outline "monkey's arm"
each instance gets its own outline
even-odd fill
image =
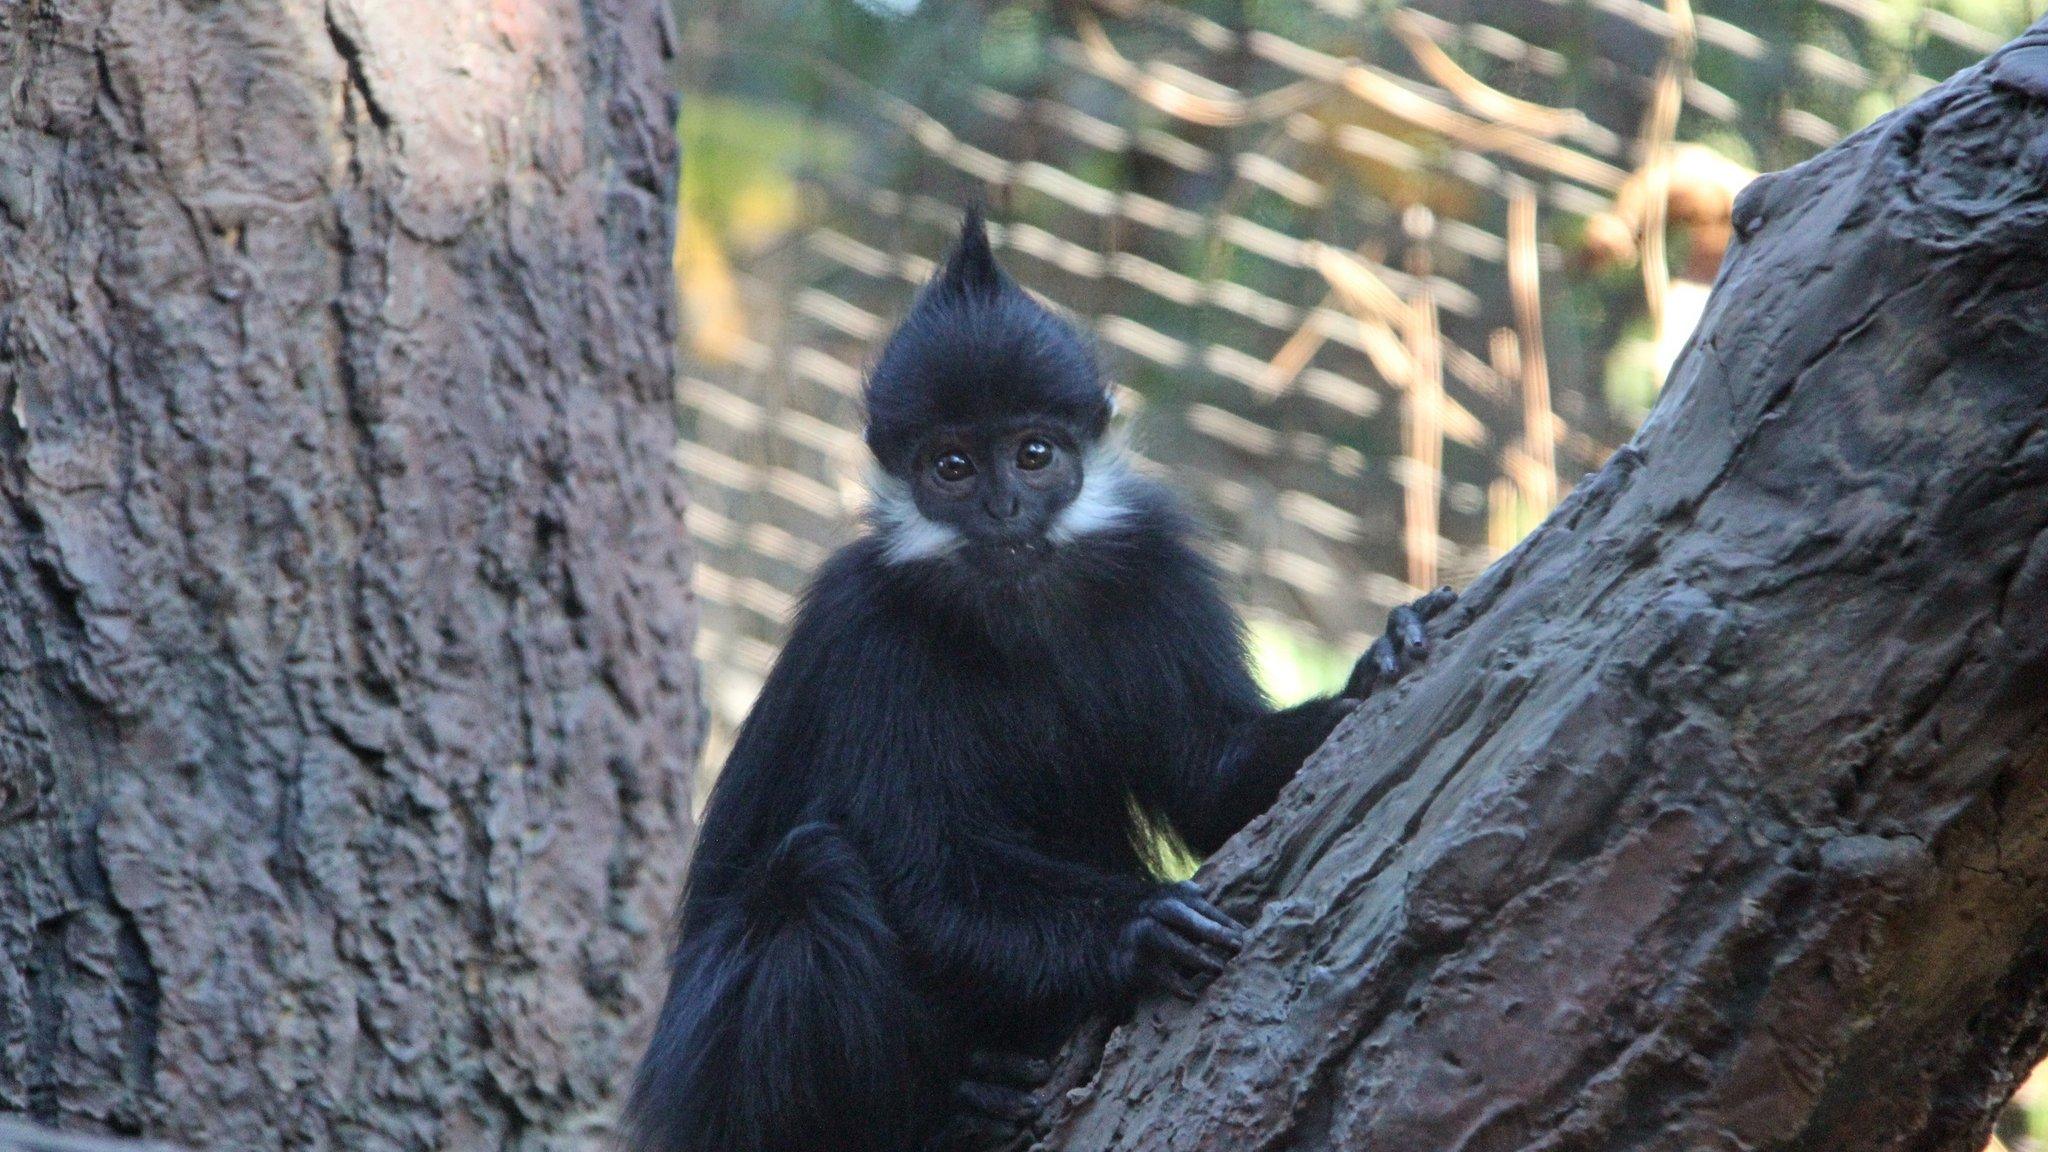
[[[1160,806],[1189,848],[1200,856],[1209,856],[1256,815],[1266,810],[1303,763],[1359,701],[1341,697],[1321,697],[1280,711],[1251,713],[1221,727],[1216,751],[1190,759],[1178,790]]]
[[[1248,670],[1216,660],[1204,670],[1211,700],[1208,748],[1198,743],[1184,759],[1183,775],[1159,805],[1193,851],[1206,857],[1257,815],[1266,810],[1303,763],[1325,741],[1335,726],[1375,689],[1392,683],[1423,660],[1430,649],[1425,624],[1455,601],[1455,594],[1444,587],[1390,613],[1384,635],[1358,660],[1343,691],[1335,697],[1318,697],[1286,709],[1268,711],[1260,702],[1247,703]]]
[[[979,838],[947,844],[916,884],[899,895],[905,929],[937,996],[992,1021],[1023,1017],[1069,1025],[1092,1012],[1117,1010],[1149,986],[1189,995],[1218,970],[1240,942],[1242,929],[1187,885],[1160,885],[1137,877],[1105,873],[1016,844]]]

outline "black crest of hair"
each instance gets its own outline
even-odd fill
[[[1242,629],[1172,496],[1126,464],[1104,436],[1110,410],[1091,349],[1077,331],[1025,294],[996,263],[978,216],[971,215],[943,269],[922,290],[872,372],[868,440],[885,471],[870,529],[823,564],[715,786],[692,861],[666,1002],[635,1084],[626,1130],[635,1152],[913,1152],[945,1146],[991,1117],[1018,1124],[1032,1064],[1088,1016],[1119,1013],[1154,991],[1194,996],[1236,951],[1243,929],[1196,891],[1157,874],[1160,830],[1198,853],[1210,853],[1268,805],[1356,700],[1426,651],[1422,622],[1449,601],[1442,593],[1399,611],[1342,694],[1275,711],[1252,679]]]
[[[1038,302],[997,265],[981,215],[971,210],[950,253],[884,347],[866,383],[867,443],[884,466],[900,466],[905,452],[921,431],[941,423],[972,423],[1021,414],[1055,414],[1100,433],[1106,427],[1112,410],[1090,347],[1066,321]]]

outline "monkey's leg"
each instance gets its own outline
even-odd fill
[[[1005,1050],[981,1049],[969,1055],[967,1071],[954,1092],[954,1114],[925,1152],[994,1152],[1027,1146],[1034,1135],[1035,1125],[1047,1102],[1048,1086],[1057,1069],[1051,1060]]]
[[[970,1078],[961,1080],[955,1088],[952,1113],[924,1147],[923,1152],[990,1152],[1028,1145],[1044,1102],[1023,1087]]]
[[[1039,1111],[1039,1102],[1033,1094],[1051,1077],[1053,1067],[1050,1061],[1021,1053],[984,1049],[970,1054],[966,1073],[956,1087],[955,1102],[964,1111],[989,1120],[1016,1124],[1029,1122]]]

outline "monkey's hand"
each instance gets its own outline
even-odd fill
[[[1156,987],[1192,1001],[1242,947],[1245,928],[1206,899],[1192,883],[1184,882],[1163,887],[1144,900],[1119,937],[1118,967],[1131,975],[1133,986],[1140,989]]]
[[[1456,594],[1446,585],[1405,606],[1395,608],[1389,615],[1385,632],[1356,663],[1341,697],[1361,701],[1377,689],[1395,682],[1422,662],[1429,653],[1431,645],[1426,630],[1426,624],[1456,602]]]

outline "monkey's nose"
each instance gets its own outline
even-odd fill
[[[991,493],[984,502],[985,509],[992,518],[1003,520],[1015,518],[1021,510],[1021,501],[1016,493]]]

